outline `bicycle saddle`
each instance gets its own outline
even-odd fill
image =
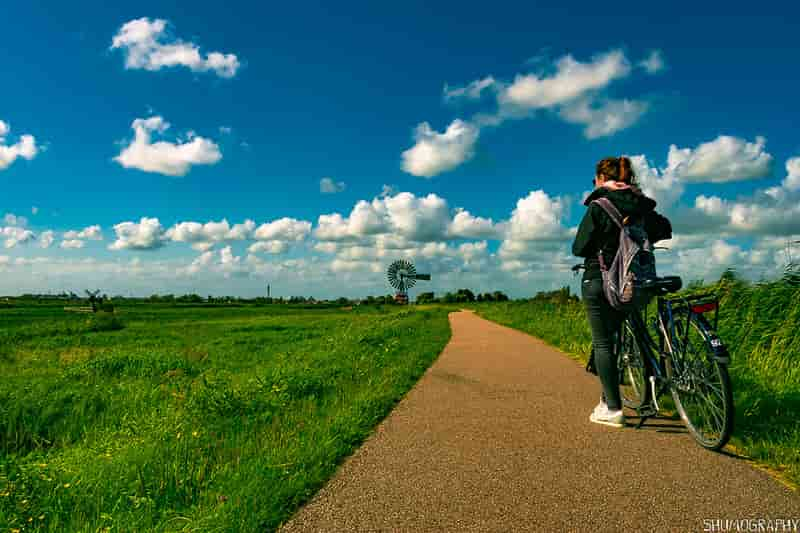
[[[674,292],[676,292],[682,288],[682,279],[678,276],[667,276],[658,278],[651,283],[650,282],[646,288],[650,288],[663,294]]]

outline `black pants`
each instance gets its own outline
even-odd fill
[[[616,357],[613,347],[614,336],[621,324],[623,315],[611,307],[603,294],[602,279],[591,279],[582,281],[582,298],[585,304],[589,324],[591,329],[596,369],[601,382],[603,396],[610,410],[621,409],[621,403],[619,387],[619,375]]]

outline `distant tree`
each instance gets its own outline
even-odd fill
[[[467,302],[471,302],[475,301],[475,295],[471,290],[467,289],[459,289],[455,295],[456,301],[460,303]]]
[[[337,305],[345,306],[350,304],[351,303],[348,299],[344,297],[340,297],[335,301]]]
[[[501,291],[495,291],[492,296],[493,296],[494,301],[502,302],[507,300],[508,302],[509,298],[506,294]]]
[[[535,301],[549,301],[555,303],[563,304],[572,301],[578,301],[577,295],[571,295],[570,286],[564,286],[559,289],[550,291],[541,291],[536,294],[533,299]]]
[[[476,301],[479,302],[483,302],[484,300],[484,295],[481,293],[479,293],[476,297]]]
[[[431,303],[435,302],[434,292],[424,292],[417,295],[416,300],[416,304],[424,304]]]
[[[456,303],[456,296],[454,293],[448,292],[442,297],[441,301],[444,303]]]

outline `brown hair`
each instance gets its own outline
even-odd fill
[[[623,156],[618,157],[608,157],[599,161],[596,166],[596,175],[601,177],[601,181],[613,180],[636,186],[635,175],[630,158]]]

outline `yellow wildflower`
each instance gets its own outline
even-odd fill
[[[70,483],[66,483],[62,486],[65,488],[69,488],[71,485]]]
[[[197,437],[199,436],[199,432],[195,430],[195,431],[192,432],[193,437]]]

